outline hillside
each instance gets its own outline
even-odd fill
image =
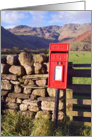
[[[1,48],[8,48],[12,49],[12,47],[20,47],[18,48],[23,49],[25,47],[27,46],[25,45],[29,46],[31,46],[27,44],[29,43],[26,43],[26,41],[22,39],[21,39],[16,35],[10,32],[2,27],[1,28]]]
[[[84,34],[78,35],[74,40],[77,42],[81,42],[79,41],[86,42],[90,42],[91,40],[91,30],[89,30],[83,33]]]
[[[71,44],[78,42],[85,42],[89,44],[90,42],[91,44],[91,23],[87,23],[80,25],[81,24],[77,24],[69,23],[71,24],[66,24],[62,26],[52,25],[54,26],[37,27],[31,27],[23,25],[21,25],[14,27],[15,28],[4,30],[6,29],[2,28],[1,35],[1,39],[2,43],[1,44],[2,48],[10,48],[14,46],[18,46],[20,50],[21,49],[25,48],[34,49],[47,48],[49,47],[49,43],[53,42],[54,43],[58,43],[62,42],[63,43],[65,42]]]
[[[23,25],[17,26],[11,29],[8,30],[14,34],[19,35],[28,35],[40,37],[47,39],[58,40],[60,41],[61,40],[68,37],[72,38],[76,36],[80,35],[87,31],[91,29],[91,24],[89,23],[81,24],[83,25],[77,24],[73,24],[69,23],[71,24],[66,24],[62,26],[55,26],[57,25],[42,27],[30,27]]]
[[[8,48],[12,49],[12,47],[19,47],[19,49],[25,49],[23,48],[33,49],[48,48],[49,44],[49,43],[53,42],[57,42],[52,40],[47,40],[43,38],[35,37],[37,36],[23,35],[16,35],[10,32],[2,27],[1,28],[1,48],[3,49],[4,48]]]

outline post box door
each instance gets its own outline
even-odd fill
[[[50,70],[49,75],[50,73],[49,78],[49,85],[47,85],[51,88],[56,88],[65,89],[67,85],[67,68],[68,62],[59,62],[61,61],[57,62],[58,61],[54,62],[50,62],[50,68],[49,72]]]

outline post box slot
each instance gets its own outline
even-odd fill
[[[58,66],[60,63],[61,62],[57,62]]]
[[[69,53],[66,51],[67,52],[64,51],[51,51],[52,55],[54,53]]]

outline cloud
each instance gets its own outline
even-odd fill
[[[19,23],[20,21],[20,19],[22,19],[26,17],[24,13],[23,12],[15,11],[2,11],[1,14],[1,20],[3,23],[12,24]]]
[[[77,23],[81,24],[89,22],[91,22],[91,12],[89,11],[1,11],[1,22],[2,26],[7,27],[12,28],[12,26],[21,25],[35,26],[36,27],[40,26],[57,25],[61,25],[69,23]]]
[[[35,26],[34,25],[38,26],[41,25],[39,26],[43,25],[44,22],[45,24],[48,13],[47,11],[29,11],[29,12],[31,16],[30,25],[31,25]]]
[[[87,22],[91,22],[91,12],[89,11],[58,11],[54,12],[51,16],[51,20],[49,21],[50,25],[52,23],[61,23],[59,22],[63,23],[67,23],[65,24],[70,23],[77,23],[81,24]]]
[[[14,28],[16,26],[14,25],[9,25],[4,27],[6,29]]]

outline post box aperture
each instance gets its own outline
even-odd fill
[[[68,62],[68,58],[69,44],[65,43],[51,43],[49,49],[49,72],[48,87],[51,88],[66,89],[67,85],[67,78]]]

